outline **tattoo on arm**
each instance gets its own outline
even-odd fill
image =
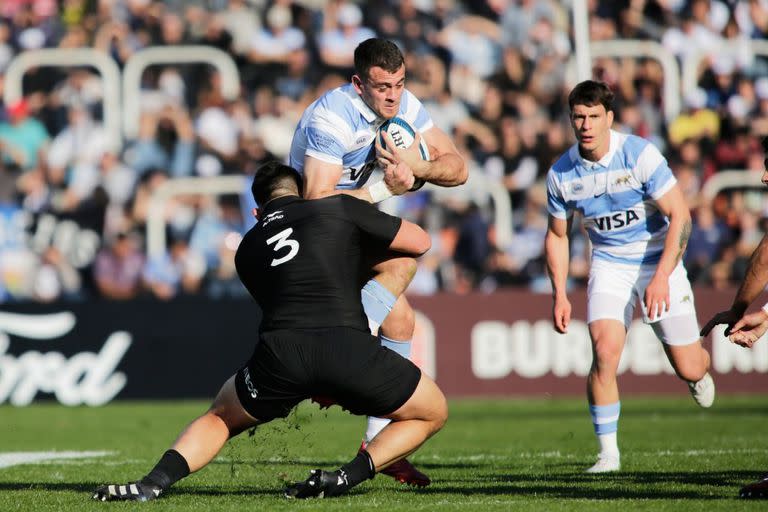
[[[680,234],[679,241],[679,251],[676,257],[676,261],[679,261],[682,257],[687,246],[688,241],[690,237],[692,229],[692,223],[689,219],[683,226]]]

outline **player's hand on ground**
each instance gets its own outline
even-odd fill
[[[428,163],[422,158],[420,150],[421,134],[416,131],[413,143],[407,148],[398,148],[394,143],[389,133],[383,131],[386,147],[381,146],[378,136],[376,142],[377,154],[380,162],[384,161],[391,165],[395,165],[399,163],[405,163],[412,170],[413,174],[417,177],[421,176],[424,172]]]
[[[556,331],[562,334],[567,333],[567,329],[571,319],[572,307],[570,301],[565,295],[561,297],[556,297],[553,306],[553,325]]]
[[[670,305],[669,285],[668,280],[665,276],[657,274],[652,278],[645,291],[644,298],[644,302],[649,319],[654,320],[665,312],[669,311]]]
[[[707,336],[716,325],[725,324],[726,326],[725,335],[729,336],[732,328],[736,322],[740,320],[741,314],[730,309],[728,310],[719,312],[712,317],[704,326],[700,332],[701,337]]]
[[[395,195],[401,195],[408,191],[413,187],[415,180],[413,172],[406,164],[401,162],[395,165],[388,165],[384,170],[384,181],[390,191]]]
[[[731,329],[729,337],[730,341],[747,348],[751,348],[761,337],[768,329],[768,313],[761,309],[760,311],[745,315],[735,323]]]

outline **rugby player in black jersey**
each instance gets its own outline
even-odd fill
[[[341,494],[414,451],[442,427],[447,417],[446,399],[436,384],[411,362],[381,345],[370,333],[360,298],[360,286],[368,279],[372,260],[395,257],[412,258],[428,251],[431,239],[418,225],[380,212],[370,203],[343,194],[309,201],[301,198],[302,179],[294,168],[272,161],[258,169],[251,189],[259,207],[259,223],[244,236],[235,257],[238,274],[263,311],[259,332],[253,334],[256,347],[252,358],[225,382],[208,411],[188,425],[156,465],[141,481],[101,486],[92,497],[102,501],[124,500],[147,501],[163,495],[175,482],[207,465],[229,439],[256,425],[286,416],[298,403],[312,396],[326,396],[354,414],[380,416],[393,420],[355,458],[335,471],[313,470],[308,479],[285,488],[286,498],[330,497]],[[395,280],[379,283],[396,296],[403,292]]]

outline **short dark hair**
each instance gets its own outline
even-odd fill
[[[251,188],[254,199],[259,206],[263,206],[279,192],[286,193],[295,193],[301,196],[303,185],[302,177],[296,169],[277,161],[269,161],[258,168],[254,176]]]
[[[380,38],[369,38],[358,45],[354,52],[354,63],[355,71],[361,78],[365,79],[369,77],[369,72],[372,67],[380,67],[389,73],[393,73],[400,69],[404,64],[404,58],[402,53],[398,47],[392,42],[388,40]]]
[[[614,94],[607,85],[603,82],[591,80],[587,80],[576,85],[570,93],[568,99],[569,107],[572,112],[576,105],[580,105],[593,106],[601,104],[605,107],[606,112],[613,110],[613,105]]]

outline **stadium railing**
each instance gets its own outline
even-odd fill
[[[186,195],[208,195],[215,196],[228,194],[240,195],[249,189],[249,182],[251,178],[243,175],[226,175],[210,177],[191,177],[170,179],[159,185],[150,198],[147,219],[147,238],[146,249],[148,258],[160,257],[165,251],[167,246],[166,233],[166,223],[164,213],[165,206],[168,200],[175,196]],[[513,240],[512,214],[511,205],[507,191],[481,173],[475,173],[474,184],[477,190],[487,195],[493,204],[496,241],[500,247],[507,247]],[[442,193],[450,189],[440,189]]]
[[[10,61],[5,73],[5,82],[3,99],[6,105],[10,105],[23,98],[22,82],[24,74],[32,68],[41,67],[76,67],[87,66],[95,68],[102,75],[103,85],[103,124],[117,150],[122,147],[121,122],[120,71],[114,60],[103,52],[92,48],[47,48],[24,51]]]
[[[701,193],[704,198],[709,201],[713,199],[718,193],[724,190],[734,188],[744,188],[759,189],[768,191],[765,186],[761,181],[762,171],[756,171],[733,169],[727,169],[718,172],[709,178],[702,187]]]
[[[698,86],[698,79],[701,63],[707,58],[711,56],[727,55],[735,59],[737,55],[742,58],[744,57],[744,52],[749,52],[752,56],[757,55],[768,57],[768,40],[756,39],[743,40],[724,41],[717,48],[704,50],[700,48],[693,49],[692,53],[683,61],[682,70],[682,90],[683,96],[694,89]]]
[[[663,71],[664,82],[662,88],[664,116],[668,123],[679,115],[681,108],[680,70],[674,55],[658,42],[643,40],[600,40],[591,42],[590,47],[591,59],[610,57],[639,57],[651,58],[659,62]],[[567,75],[570,82],[575,82],[576,65],[575,57],[571,57],[567,65]]]
[[[166,237],[164,209],[167,202],[172,197],[182,195],[207,195],[216,196],[230,194],[239,195],[249,187],[249,178],[243,175],[224,175],[226,176],[202,177],[191,177],[170,179],[159,185],[150,198],[147,217],[147,241],[146,246],[148,258],[160,257],[165,252],[167,242]]]
[[[215,67],[221,76],[222,96],[228,100],[234,100],[240,95],[240,75],[235,63],[231,57],[225,52],[216,48],[200,45],[186,45],[184,46],[165,46],[147,47],[133,54],[126,62],[123,75],[123,105],[125,110],[123,132],[127,139],[132,139],[138,135],[141,111],[140,97],[141,89],[141,77],[146,68],[153,65],[170,64],[208,63]]]

